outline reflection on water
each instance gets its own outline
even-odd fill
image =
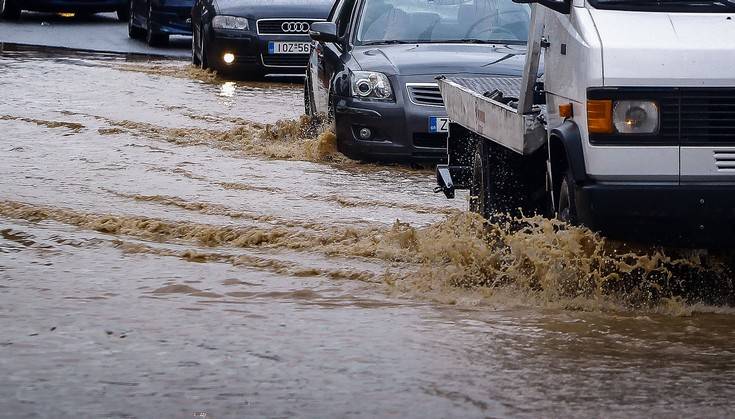
[[[607,241],[588,231],[537,218],[526,219],[521,228],[490,226],[463,211],[465,200],[446,201],[434,194],[431,172],[356,163],[339,155],[330,129],[301,116],[300,85],[229,82],[195,72],[181,62],[134,62],[108,55],[50,55],[15,51],[0,54],[0,162],[0,329],[0,400],[15,417],[150,417],[152,411],[183,418],[205,410],[213,417],[274,416],[450,417],[729,416],[735,394],[735,319],[730,255],[636,247]]]
[[[221,85],[220,91],[220,95],[222,96],[229,97],[233,97],[236,91],[237,85],[233,82],[226,82]]]

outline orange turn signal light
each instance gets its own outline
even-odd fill
[[[563,104],[559,105],[559,114],[561,118],[565,118],[565,119],[574,117],[573,116],[573,107],[571,103],[566,103],[568,104]]]
[[[614,134],[613,117],[613,104],[612,100],[588,100],[587,107],[588,129],[590,133],[599,134]]]

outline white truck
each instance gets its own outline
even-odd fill
[[[470,189],[470,209],[490,218],[503,212],[513,215],[539,213],[598,230],[611,237],[690,247],[731,247],[735,240],[735,0],[513,0],[531,4],[531,25],[523,77],[439,77],[439,85],[451,121],[448,148],[448,164],[437,166],[438,189],[453,199],[455,189]]]

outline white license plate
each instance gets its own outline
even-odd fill
[[[429,132],[434,133],[449,133],[449,124],[450,120],[446,117],[429,117]]]
[[[278,54],[310,54],[310,42],[279,42],[271,41],[268,45],[269,54],[273,55]]]

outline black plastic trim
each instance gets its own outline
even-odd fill
[[[581,134],[579,128],[575,122],[567,120],[560,126],[551,130],[550,135],[559,139],[564,146],[565,151],[568,164],[572,172],[573,177],[576,182],[581,183],[586,182],[588,178],[586,171]]]

